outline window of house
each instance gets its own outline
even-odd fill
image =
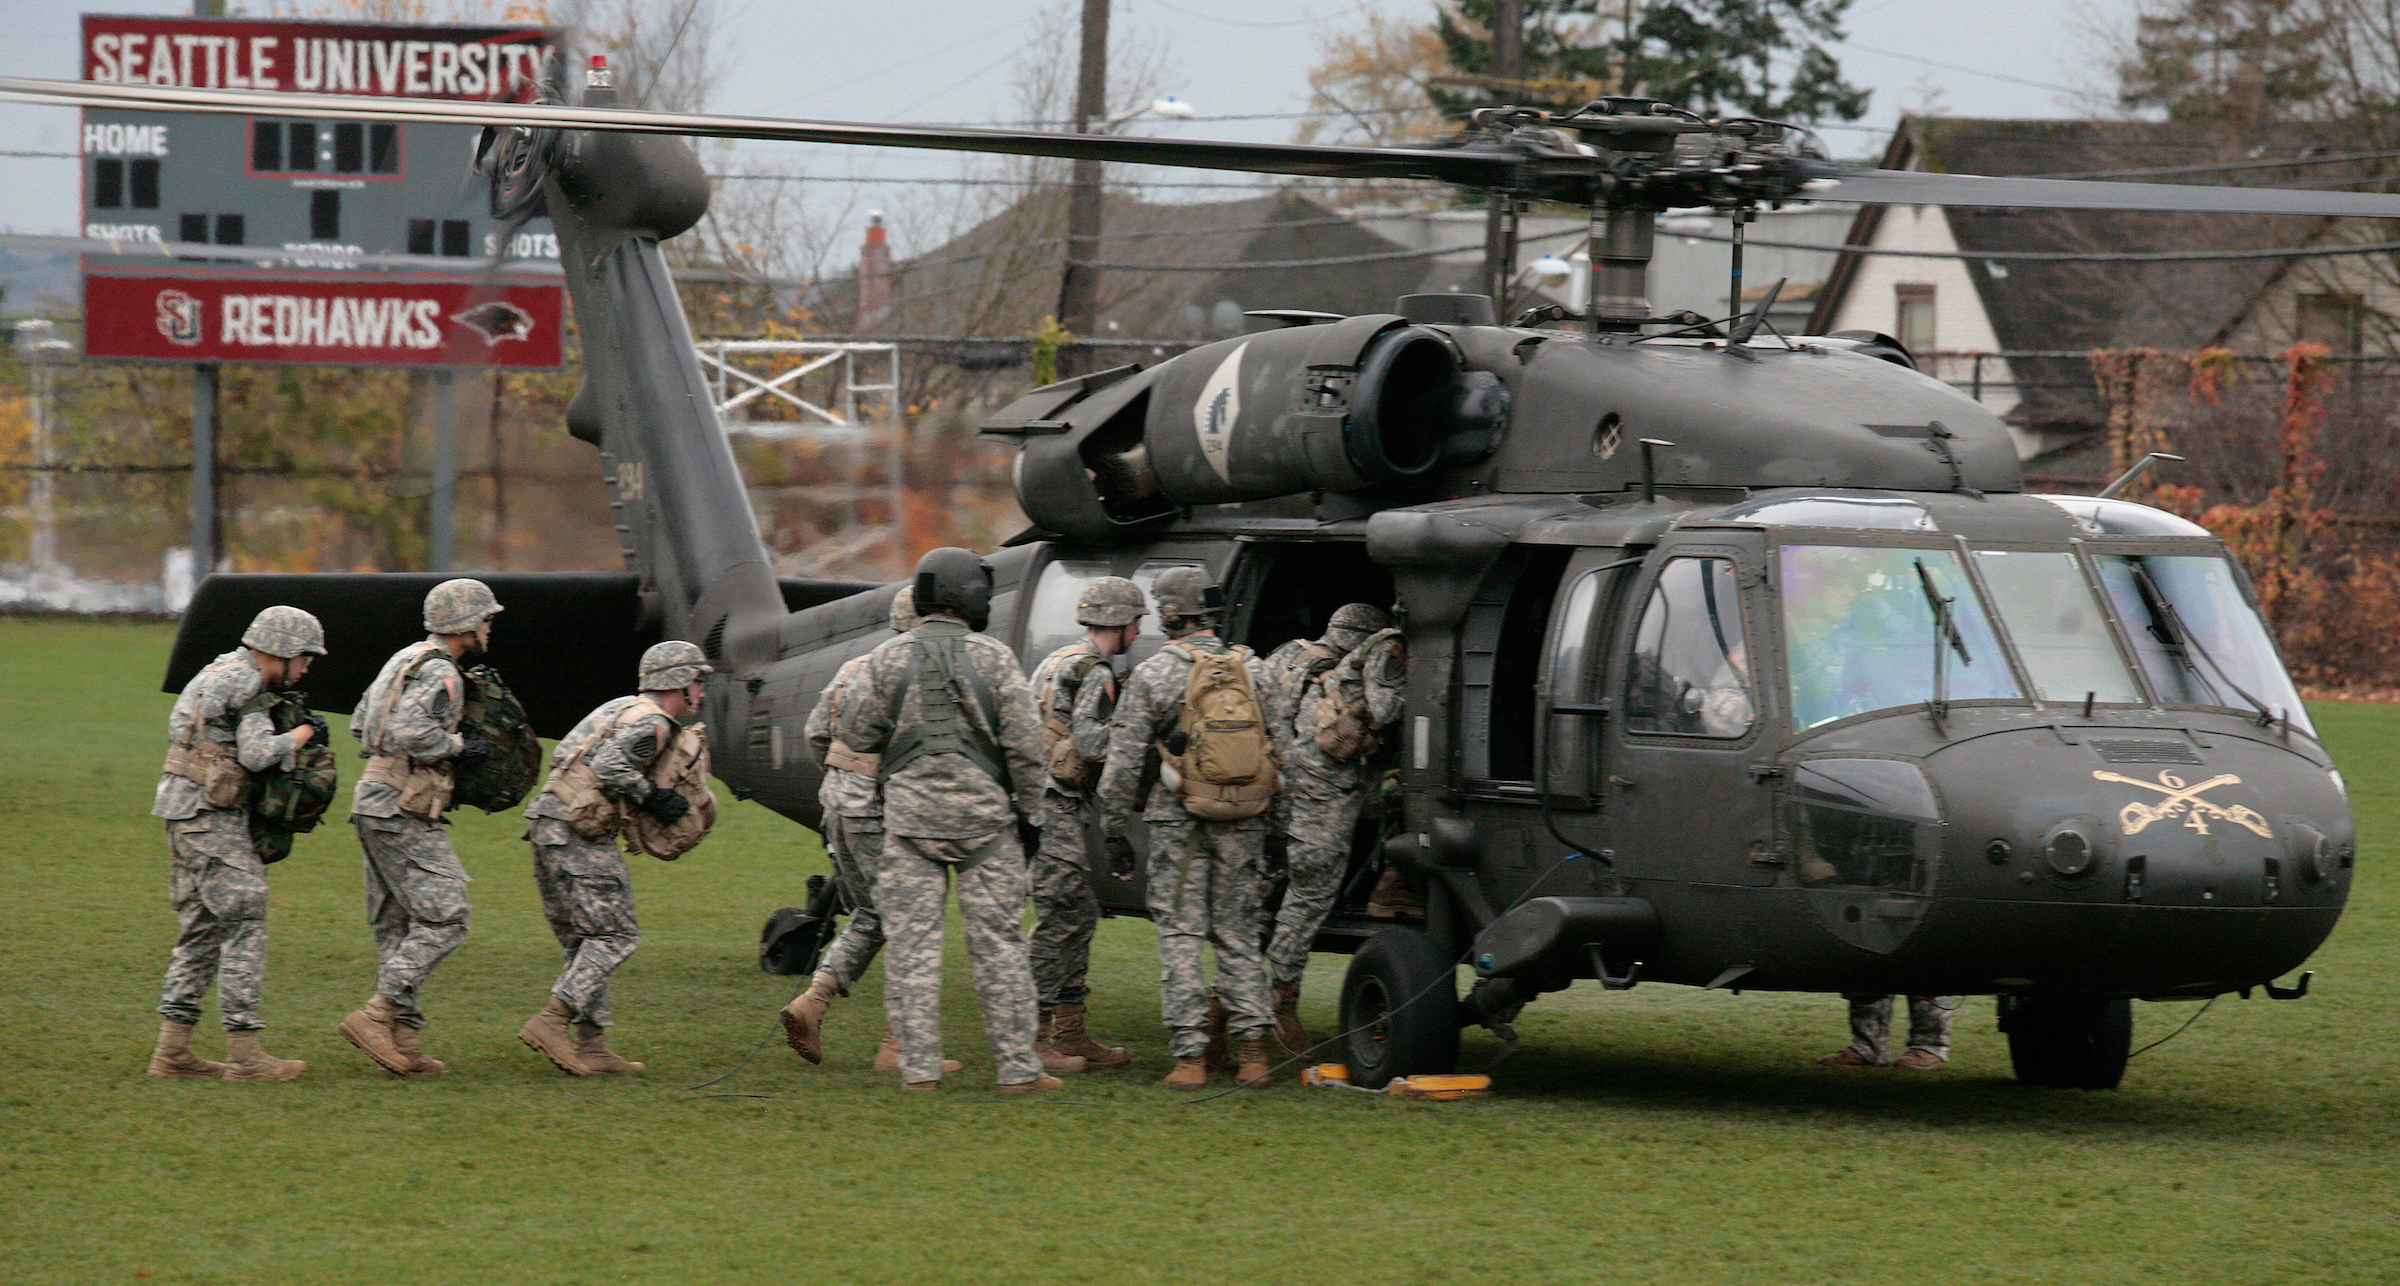
[[[1896,302],[1894,336],[1911,355],[1923,362],[1936,352],[1935,288],[1932,284],[1914,283],[1901,283],[1895,286]]]
[[[2362,305],[2355,296],[2337,293],[2315,293],[2298,296],[2296,333],[2299,342],[2321,344],[2337,356],[2361,352]]]

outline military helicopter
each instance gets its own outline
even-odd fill
[[[1030,662],[1072,635],[1075,592],[1090,577],[1205,565],[1227,587],[1226,635],[1260,648],[1318,631],[1336,605],[1361,598],[1405,611],[1408,707],[1396,740],[1402,817],[1388,841],[1361,834],[1350,880],[1316,947],[1354,954],[1342,990],[1343,1050],[1357,1084],[1452,1068],[1465,1025],[1502,1032],[1530,1000],[1580,981],[1808,992],[1998,995],[2018,1079],[2053,1087],[2115,1087],[2128,1059],[2132,1001],[2306,992],[2276,984],[2331,932],[2350,888],[2356,841],[2345,792],[2226,548],[2196,524],[2114,496],[2028,495],[2003,424],[1880,335],[1775,338],[1756,312],[1716,324],[1651,318],[1643,289],[1655,215],[1672,207],[1737,212],[1791,200],[2400,216],[2400,196],[1900,173],[1834,163],[1799,128],[1615,97],[1563,114],[1493,109],[1454,146],[1377,148],[1222,143],[634,112],[595,86],[578,102],[506,106],[0,80],[0,97],[87,106],[482,123],[495,209],[543,207],[556,224],[587,363],[568,429],[600,450],[628,573],[487,578],[512,611],[494,652],[549,735],[618,690],[638,648],[665,635],[699,641],[719,663],[706,710],[719,775],[737,793],[814,827],[818,770],[802,746],[801,722],[839,664],[881,642],[893,586],[774,578],[658,247],[702,216],[709,185],[681,135],[844,142],[1338,177],[1433,179],[1592,209],[1590,315],[1502,320],[1481,296],[1411,297],[1368,317],[1265,312],[1272,329],[1030,391],[982,426],[1020,445],[1015,488],[1033,527],[997,551],[990,629]],[[166,679],[170,691],[259,605],[289,601],[324,617],[336,648],[311,679],[326,706],[346,709],[432,576],[215,576],[198,587]],[[1423,878],[1427,913],[1401,922],[1361,914],[1362,888],[1384,861]],[[1110,863],[1094,833],[1093,886],[1111,913],[1143,915],[1139,864]]]

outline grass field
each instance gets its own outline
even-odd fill
[[[1537,1003],[1489,1101],[1424,1105],[1289,1084],[1194,1105],[1163,1090],[1152,932],[1139,920],[1104,923],[1095,968],[1094,1029],[1138,1051],[1133,1071],[1082,1077],[1051,1102],[996,1096],[955,944],[947,1031],[969,1069],[935,1097],[904,1096],[865,1066],[881,1021],[873,984],[833,1010],[827,1066],[804,1067],[775,1040],[741,1071],[700,1092],[766,1038],[792,984],[755,970],[757,926],[824,863],[813,836],[750,805],[732,805],[716,838],[682,863],[636,868],[645,944],[618,978],[616,1047],[650,1066],[639,1078],[568,1080],[512,1038],[556,970],[514,816],[462,818],[455,837],[475,884],[474,934],[426,988],[427,1045],[453,1072],[406,1083],[385,1077],[331,1030],[372,984],[354,837],[337,819],[274,869],[268,1048],[312,1063],[305,1079],[280,1086],[164,1081],[143,1076],[172,921],[165,902],[165,841],[148,811],[170,698],[155,691],[170,633],[163,627],[0,622],[0,1281],[210,1283],[972,1282],[2179,1283],[2389,1282],[2400,1278],[2395,1109],[2400,1080],[2400,892],[2393,871],[2400,707],[2318,707],[2356,798],[2363,839],[2356,892],[2306,1002],[2224,1001],[2104,1095],[2016,1088],[1986,998],[1961,1010],[1955,1066],[1940,1074],[1820,1069],[1810,1060],[1844,1040],[1839,1000],[1648,987],[1623,995],[1579,989]],[[1343,961],[1320,956],[1304,1012],[1326,1028]],[[2165,1035],[2193,1005],[2137,1006],[2137,1041]],[[1466,1045],[1471,1068],[1494,1050],[1479,1031]]]

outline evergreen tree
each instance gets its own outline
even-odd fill
[[[1631,93],[1707,113],[1738,112],[1803,122],[1855,120],[1865,112],[1870,91],[1843,81],[1838,64],[1824,44],[1841,40],[1840,18],[1852,0],[1537,0],[1524,0],[1523,74],[1512,84],[1493,77],[1490,31],[1494,0],[1456,0],[1441,7],[1435,26],[1456,77],[1432,92],[1437,105],[1450,114],[1499,101],[1568,108],[1605,93]],[[1632,14],[1634,40],[1624,40],[1625,15]]]

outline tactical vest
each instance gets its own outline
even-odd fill
[[[1186,811],[1199,819],[1215,821],[1240,820],[1262,814],[1280,788],[1279,764],[1246,665],[1250,650],[1236,644],[1213,654],[1179,641],[1166,647],[1191,662],[1176,730],[1183,743],[1179,754],[1160,744],[1162,782],[1179,793]]]
[[[1100,765],[1080,754],[1074,743],[1071,710],[1080,700],[1081,687],[1090,677],[1092,670],[1104,662],[1096,648],[1088,641],[1071,646],[1088,649],[1079,655],[1048,668],[1042,690],[1037,695],[1037,706],[1041,713],[1046,766],[1052,778],[1061,786],[1076,791],[1090,784]],[[1070,714],[1061,716],[1057,711],[1060,688],[1067,689]]]
[[[837,769],[868,777],[879,776],[882,756],[856,751],[835,736],[831,740],[824,758],[824,765],[830,769]],[[830,704],[827,714],[830,726],[839,727],[841,720],[840,696],[846,680],[857,665],[855,661],[838,672],[825,698]]]
[[[632,810],[629,804],[607,794],[587,760],[591,752],[637,721],[652,716],[674,723],[655,700],[645,695],[636,698],[618,711],[616,716],[557,765],[543,789],[564,805],[566,823],[583,839],[598,839],[619,833]],[[663,749],[652,767],[667,754]]]
[[[439,822],[450,803],[455,782],[451,765],[446,761],[429,764],[418,763],[406,755],[385,752],[380,742],[409,680],[430,658],[447,654],[441,646],[430,641],[416,646],[421,650],[396,673],[382,705],[362,737],[367,764],[361,775],[362,780],[383,784],[397,791],[400,812],[425,820]]]
[[[919,720],[895,733],[881,755],[878,777],[887,778],[929,753],[956,753],[965,757],[1006,789],[1016,789],[1002,752],[986,729],[999,725],[991,694],[969,673],[962,675],[958,666],[954,641],[971,633],[963,623],[930,619],[911,632],[919,646],[915,679],[919,693]],[[970,691],[984,719],[980,724],[965,713]]]
[[[1382,738],[1364,696],[1368,679],[1363,671],[1373,648],[1398,631],[1389,629],[1371,635],[1340,664],[1318,675],[1313,684],[1318,693],[1307,707],[1316,745],[1328,758],[1353,763],[1371,758],[1381,747]],[[1349,696],[1346,684],[1356,682],[1359,695]]]
[[[233,747],[215,742],[204,735],[206,721],[196,700],[182,740],[171,744],[161,771],[193,782],[201,788],[203,805],[211,810],[243,807],[250,777],[240,763]],[[201,677],[212,676],[231,663],[212,663],[201,671]]]

